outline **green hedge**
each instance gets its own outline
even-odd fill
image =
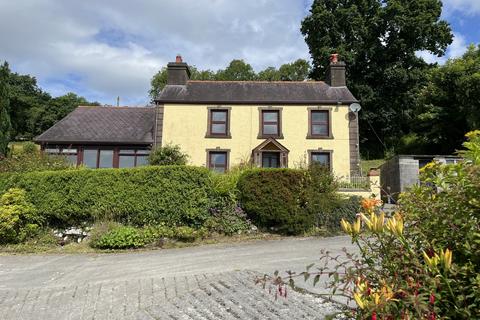
[[[29,200],[33,203],[40,213],[44,214],[51,225],[60,226],[76,225],[97,219],[108,218],[121,222],[140,226],[161,223],[180,225],[200,226],[209,216],[209,206],[211,202],[213,186],[210,172],[204,168],[184,166],[168,166],[160,167],[151,166],[146,167],[127,169],[106,169],[92,170],[88,169],[55,171],[0,175],[0,195],[13,186],[26,189]]]
[[[264,228],[272,228],[282,233],[293,234],[297,234],[307,230],[313,226],[314,219],[307,209],[307,200],[306,185],[308,182],[308,176],[305,170],[285,169],[252,169],[243,173],[238,182],[238,187],[240,194],[239,198],[242,206],[249,217],[253,220],[254,224]]]

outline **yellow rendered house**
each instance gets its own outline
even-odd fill
[[[168,63],[168,82],[155,101],[155,107],[124,107],[80,106],[45,132],[34,139],[45,152],[64,155],[74,164],[94,168],[123,168],[140,166],[148,163],[148,156],[152,148],[168,144],[179,145],[189,156],[190,165],[205,166],[219,172],[224,172],[237,165],[249,162],[259,167],[288,168],[304,167],[313,162],[318,162],[331,168],[332,172],[339,177],[357,176],[359,171],[358,128],[358,102],[345,85],[345,64],[337,60],[337,55],[332,55],[325,82],[317,81],[290,82],[232,81],[193,81],[189,79],[189,67],[178,55],[176,62]]]
[[[258,167],[277,168],[292,168],[306,166],[314,161],[329,166],[336,176],[349,176],[359,172],[358,126],[358,102],[346,86],[345,71],[345,63],[337,61],[337,55],[332,55],[325,82],[319,81],[290,82],[238,81],[194,81],[189,79],[189,66],[178,55],[176,62],[168,63],[168,82],[155,101],[156,107],[154,145],[174,144],[180,146],[182,150],[190,156],[190,164],[204,166],[219,172],[223,172],[234,166],[251,161]]]

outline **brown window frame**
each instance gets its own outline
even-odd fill
[[[207,131],[206,138],[231,138],[230,129],[230,118],[231,108],[227,107],[210,107],[206,110],[208,110],[208,118]],[[225,112],[226,114],[226,121],[214,121],[213,118],[213,113],[216,112]],[[212,129],[214,124],[225,124],[225,132],[223,133],[214,133]]]
[[[207,167],[208,169],[213,171],[213,169],[211,159],[211,155],[214,154],[225,154],[225,162],[223,167],[224,169],[223,173],[226,173],[229,169],[229,164],[230,150],[228,149],[208,149],[206,150],[207,158]]]
[[[282,108],[277,108],[268,107],[264,108],[259,108],[259,134],[257,138],[262,139],[270,138],[283,139],[282,126]],[[264,126],[267,125],[271,125],[273,124],[277,125],[277,133],[275,134],[266,134],[264,131]],[[276,113],[277,115],[277,121],[264,121],[264,113]]]
[[[146,154],[147,153],[139,153],[139,151],[147,150],[149,151],[151,150],[139,148],[124,148],[120,147],[116,149],[116,156],[114,156],[114,164],[116,160],[116,167],[114,168],[120,168],[120,157],[123,156],[133,157],[134,159],[134,164],[132,168],[138,167],[138,158],[141,157],[148,157],[150,153]],[[133,152],[134,153],[130,153],[120,152],[123,150],[132,150]],[[130,167],[126,167],[124,168],[128,168]]]
[[[139,146],[137,147],[133,145],[122,146],[108,145],[77,145],[79,144],[71,145],[53,145],[45,144],[41,146],[42,152],[49,154],[69,156],[68,155],[77,155],[77,166],[84,164],[84,156],[85,150],[92,150],[96,151],[95,162],[96,160],[96,165],[92,169],[99,169],[100,151],[103,150],[109,150],[113,151],[112,168],[119,168],[120,160],[120,156],[129,156],[134,157],[134,167],[139,167],[139,158],[144,157],[148,158],[152,150],[151,150],[150,146]],[[78,152],[63,152],[67,149],[76,149]],[[130,153],[120,152],[122,150],[131,150],[134,151]],[[58,152],[49,152],[47,149],[55,150]]]
[[[309,108],[308,111],[308,131],[307,138],[310,139],[333,139],[332,130],[332,119],[331,112],[332,112],[331,108]],[[326,125],[327,127],[327,135],[325,135],[313,134],[313,126],[316,125]],[[327,115],[327,120],[325,123],[324,121],[320,122],[314,122],[313,119],[313,113],[318,113],[326,113]]]
[[[319,149],[315,150],[308,150],[309,158],[309,163],[310,165],[314,163],[313,158],[314,155],[319,154],[324,154],[328,155],[329,163],[329,170],[332,171],[333,167],[333,152],[332,150],[328,150]]]
[[[53,145],[55,146],[50,146],[42,147],[42,151],[46,153],[51,155],[66,156],[70,156],[75,155],[77,160],[75,165],[77,166],[81,163],[79,162],[80,158],[80,153],[82,152],[78,146],[68,145]],[[66,149],[74,149],[77,151],[75,152],[67,152],[63,151]],[[55,149],[59,151],[57,152],[51,152],[45,151],[48,149]]]

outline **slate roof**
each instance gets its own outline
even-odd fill
[[[79,106],[64,118],[46,131],[34,139],[36,142],[45,143],[87,143],[104,144],[149,144],[153,143],[153,136],[155,121],[155,108],[151,107],[118,107],[88,106]]]
[[[279,104],[283,105],[288,104],[336,104],[339,102],[343,104],[349,104],[354,102],[358,102],[347,87],[331,87],[327,83],[319,81],[306,81],[302,82],[286,81],[269,82],[263,81],[195,81],[189,80],[186,85],[167,85],[160,93],[156,100],[159,103],[180,103],[203,104]]]

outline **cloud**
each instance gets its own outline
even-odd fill
[[[457,58],[463,55],[467,51],[468,45],[464,36],[458,33],[454,33],[452,44],[447,48],[446,54],[442,57],[438,57],[432,54],[427,51],[421,51],[417,52],[417,56],[421,57],[428,63],[436,63],[443,64],[449,59],[453,58]]]
[[[301,58],[308,58],[308,49],[299,30],[301,21],[305,13],[305,4],[312,0],[299,1],[285,0],[245,0],[241,1],[219,0],[131,1],[127,0],[79,1],[31,0],[15,1],[0,0],[0,44],[0,60],[6,59],[15,71],[36,76],[42,86],[56,94],[74,91],[85,95],[92,100],[99,100],[103,103],[113,103],[118,94],[126,104],[143,104],[148,102],[147,92],[152,75],[180,52],[185,61],[202,69],[213,69],[224,68],[233,58],[243,58],[258,70],[271,65],[276,66]]]
[[[469,16],[480,15],[480,0],[444,0],[443,3],[444,9],[444,13],[447,17],[455,14],[455,12],[460,12],[464,14]]]

